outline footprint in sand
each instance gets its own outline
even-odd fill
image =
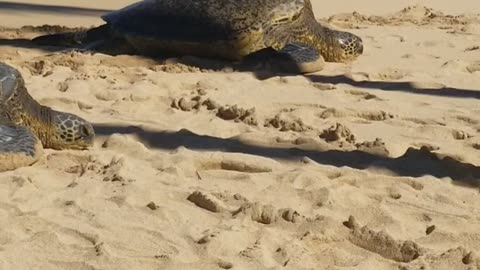
[[[301,189],[297,192],[299,196],[308,201],[311,202],[314,208],[319,208],[324,207],[330,204],[332,204],[332,197],[330,189],[325,187],[320,188],[312,190],[310,189]]]
[[[235,266],[231,263],[226,261],[221,260],[217,262],[217,265],[220,267],[218,268],[225,269],[231,269]]]
[[[353,112],[348,111],[344,109],[332,108],[328,108],[318,114],[318,117],[322,119],[335,118],[341,118],[345,117],[352,116]]]
[[[480,150],[480,143],[475,143],[471,144],[471,146],[473,149]]]
[[[480,124],[480,120],[475,119],[468,116],[460,115],[458,115],[454,117],[454,118],[465,123],[469,125],[473,125],[474,126]]]
[[[87,59],[83,53],[79,52],[71,51],[73,52],[65,53],[55,53],[44,56],[47,60],[48,63],[49,61],[49,66],[58,66],[70,68],[73,71],[82,73],[81,69],[85,66]]]
[[[344,141],[350,143],[355,143],[355,137],[353,133],[351,132],[349,128],[340,123],[336,123],[336,124],[324,130],[323,131],[319,136],[327,142],[340,142]]]
[[[370,111],[358,112],[355,116],[368,121],[384,121],[386,120],[395,118],[396,117],[392,114],[381,110],[382,111]]]
[[[55,152],[46,156],[45,162],[46,168],[50,169],[63,172],[69,174],[77,175],[79,177],[83,176],[87,171],[91,169],[89,166],[95,163],[95,157],[91,155],[86,152]]]
[[[441,269],[446,267],[446,265],[448,269],[479,269],[480,263],[480,258],[475,251],[470,251],[465,248],[461,246],[460,247],[452,248],[438,254],[426,256],[423,264],[427,264],[424,266],[422,265],[423,269]],[[409,270],[413,268],[407,269]]]
[[[464,61],[456,59],[457,60],[449,60],[443,63],[441,67],[443,69],[454,71],[466,71],[466,67],[468,64]]]
[[[220,105],[215,101],[209,98],[204,98],[203,90],[200,90],[199,94],[191,98],[183,97],[178,99],[174,99],[171,103],[171,107],[175,109],[179,109],[183,111],[197,111],[204,107],[208,110],[216,112],[216,116],[222,119],[227,121],[242,122],[248,125],[257,126],[258,124],[258,120],[256,114],[255,107],[247,109],[242,108],[237,105]]]
[[[218,236],[219,232],[217,231],[208,231],[204,233],[204,234],[201,238],[196,241],[197,243],[203,245],[208,243],[212,241],[212,239],[216,238]]]
[[[323,91],[329,90],[333,90],[337,89],[335,85],[330,83],[324,83],[314,82],[310,84],[317,89]]]
[[[228,196],[219,196],[226,198],[221,198],[212,194],[202,191],[196,190],[187,197],[187,200],[195,204],[196,206],[214,213],[230,213],[232,217],[237,218],[240,216],[250,217],[254,221],[264,224],[271,224],[276,222],[280,218],[288,222],[298,222],[302,217],[298,212],[290,208],[278,209],[269,204],[265,205],[258,202],[251,203],[249,202],[245,202],[238,208],[234,205],[228,205]],[[237,194],[232,197],[233,201],[240,202],[234,198],[240,196]],[[242,200],[243,196],[240,195]],[[205,239],[201,241],[207,241]]]
[[[117,101],[121,99],[117,92],[113,91],[106,90],[102,90],[104,91],[96,92],[94,95],[95,98],[100,101]],[[68,83],[67,85],[67,90],[68,88]]]
[[[465,49],[464,52],[469,52],[473,51],[480,50],[480,46],[476,45],[472,46],[470,46]]]
[[[218,89],[215,85],[210,82],[206,80],[200,80],[193,84],[189,84],[185,87],[185,91],[186,90],[192,91],[192,95],[196,93],[200,95],[205,95],[210,91],[218,91]]]
[[[28,61],[23,64],[22,67],[27,69],[29,70],[31,75],[36,76],[42,75],[46,74],[51,71],[54,65],[51,63],[43,60],[40,60],[36,61]]]
[[[480,61],[476,61],[469,63],[466,68],[466,70],[470,73],[475,73],[480,71]]]
[[[187,111],[197,110],[201,107],[202,103],[202,97],[200,96],[196,96],[192,98],[181,97],[183,98],[181,98],[172,100],[171,107],[175,109],[179,109],[183,111]]]
[[[66,80],[62,82],[59,82],[57,87],[58,89],[58,91],[62,92],[66,92],[68,90],[69,86],[69,84],[67,80]]]
[[[344,225],[351,230],[349,241],[353,244],[368,251],[376,253],[385,258],[399,262],[403,262],[407,263],[412,261],[425,254],[426,250],[421,247],[416,243],[412,241],[401,241],[393,239],[389,234],[383,231],[377,232],[370,229],[366,226],[361,226],[356,220],[354,216],[350,216],[348,221],[344,222]]]
[[[356,144],[357,149],[361,151],[379,156],[383,156],[388,157],[390,153],[386,147],[384,142],[379,138],[377,138],[373,141],[368,141]]]
[[[360,97],[361,99],[359,100],[369,100],[373,99],[375,100],[382,101],[382,99],[375,95],[365,91],[355,90],[345,90],[345,93],[349,94],[355,97]]]
[[[272,205],[269,204],[265,205],[258,202],[253,203],[248,203],[244,205],[237,210],[232,213],[233,218],[237,218],[241,216],[250,217],[252,220],[262,224],[272,224],[276,222],[280,218],[284,220],[284,221],[296,223],[305,218],[296,211],[290,208],[277,209]]]
[[[203,72],[203,70],[198,67],[187,65],[180,63],[165,63],[167,64],[157,65],[150,67],[151,70],[156,72],[175,73],[196,73]]]
[[[96,175],[94,176],[102,175],[103,182],[117,182],[124,185],[134,181],[123,176],[121,170],[124,165],[124,159],[115,157],[111,159],[110,163],[104,164],[96,160],[93,156],[87,155],[78,155],[70,153],[55,153],[47,156],[47,168],[59,170],[69,174],[73,174],[82,177],[86,175]],[[73,183],[70,187],[75,187],[77,183]]]
[[[426,126],[446,126],[446,124],[445,122],[441,122],[436,119],[424,119],[413,117],[402,117],[401,120],[414,123],[419,125]]]
[[[216,91],[220,90],[216,87],[216,85],[207,80],[200,80],[195,83],[196,88],[195,90],[204,90],[209,91],[214,90],[212,91]]]
[[[370,77],[371,78],[375,80],[386,81],[391,81],[400,80],[409,75],[410,75],[408,71],[400,69],[392,68],[387,68],[375,74],[371,74]]]
[[[179,109],[183,111],[187,111],[198,110],[202,107],[204,107],[208,110],[215,110],[221,107],[217,102],[211,99],[206,97],[209,91],[203,87],[197,88],[197,87],[193,90],[191,97],[183,97],[176,99],[172,99],[171,107],[175,109]]]
[[[222,212],[226,210],[227,210],[227,208],[225,204],[220,200],[214,196],[205,192],[199,191],[195,191],[188,196],[187,199],[188,200],[193,203],[197,206],[206,210],[216,213]]]
[[[276,114],[273,118],[269,118],[265,120],[264,127],[272,127],[278,129],[283,132],[287,131],[302,132],[303,132],[314,129],[310,126],[306,125],[303,121],[303,120],[288,113],[282,112]]]
[[[466,62],[467,61],[457,60],[450,60],[442,64],[441,68],[444,69],[455,71],[466,72],[474,74],[475,73],[480,71],[480,61]]]
[[[335,108],[328,108],[320,113],[318,116],[323,119],[331,118],[356,117],[369,121],[382,121],[395,118],[393,114],[382,111],[366,111],[360,112],[356,110],[352,110],[350,111],[346,110],[342,110]]]
[[[231,106],[227,105],[225,106],[221,106],[218,110],[217,114],[216,114],[219,118],[236,122],[242,122],[249,125],[257,126],[258,124],[257,115],[256,117],[255,107],[249,108],[251,109],[246,109],[239,107],[236,105]]]
[[[121,184],[121,185],[125,185],[129,182],[133,182],[133,180],[127,179],[123,176],[122,177],[121,169],[124,165],[124,160],[120,158],[121,159],[119,159],[113,158],[110,163],[105,165],[101,166],[101,168],[96,168],[99,169],[99,174],[103,175],[103,179],[101,179],[105,182],[117,182]]]
[[[466,132],[462,130],[454,130],[452,133],[453,138],[456,140],[465,140],[470,138],[474,136],[472,135],[471,135]]]

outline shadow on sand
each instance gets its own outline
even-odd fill
[[[344,166],[357,169],[379,168],[388,170],[400,176],[418,177],[428,175],[440,178],[445,177],[450,177],[459,185],[478,187],[480,183],[480,167],[459,161],[449,157],[440,157],[424,148],[419,149],[409,148],[404,155],[396,158],[383,157],[361,151],[317,150],[307,150],[294,147],[270,147],[248,144],[232,138],[226,139],[196,134],[186,130],[182,130],[175,132],[164,132],[150,131],[134,126],[119,126],[98,124],[94,126],[97,135],[126,134],[134,134],[144,143],[150,147],[159,149],[172,150],[182,146],[192,150],[205,151],[216,151],[242,153],[282,160],[299,161],[306,157],[320,164],[342,167]]]
[[[328,76],[314,74],[306,75],[306,77],[313,82],[318,82],[336,84],[347,84],[356,87],[374,89],[379,90],[377,89],[388,91],[399,91],[417,94],[461,98],[471,98],[480,99],[480,89],[461,89],[449,87],[446,87],[435,89],[420,88],[415,86],[412,82],[399,82],[377,81],[356,81],[344,75]]]
[[[336,84],[347,84],[355,87],[387,91],[398,91],[415,94],[459,98],[469,98],[480,99],[480,89],[463,89],[451,87],[445,87],[436,89],[417,87],[414,83],[410,82],[369,81],[357,81],[344,75],[335,75],[331,76],[316,74],[305,74],[304,76],[313,82]],[[258,80],[265,80],[277,76],[297,75],[296,73],[287,73],[264,68],[265,58],[268,62],[268,54],[261,54],[247,59],[244,63],[235,63],[214,59],[209,59],[191,56],[185,56],[177,58],[177,62],[202,69],[217,70],[222,70],[229,69],[244,72],[252,72]],[[40,46],[27,39],[0,39],[0,46],[8,46],[43,50],[47,52],[58,52],[67,49],[63,47],[44,46]],[[155,58],[149,57],[154,60],[158,60],[158,64],[164,63],[164,60],[170,57],[175,57],[175,55],[161,55]]]
[[[40,47],[32,43],[31,40],[27,39],[0,39],[0,47],[6,46],[9,47],[25,48],[30,49],[39,49],[43,51],[51,53],[56,52],[62,50],[57,47]]]
[[[387,170],[400,176],[418,177],[425,175],[431,175],[439,178],[450,177],[458,184],[472,186],[478,186],[480,182],[480,167],[470,164],[461,162],[453,158],[447,157],[440,157],[426,149],[417,149],[409,148],[403,156],[396,158],[391,158],[379,156],[360,151],[316,150],[307,150],[296,147],[270,147],[248,144],[235,139],[225,139],[199,135],[184,130],[176,132],[156,132],[144,130],[139,127],[96,125],[95,130],[98,135],[110,135],[115,133],[126,134],[135,134],[146,144],[157,149],[175,149],[180,146],[195,150],[235,152],[286,160],[300,160],[307,157],[318,163],[340,167],[345,166],[357,169],[377,168]],[[480,93],[474,90],[452,88],[434,89],[417,88],[410,82],[362,81],[356,81],[343,75],[333,76],[311,74],[304,76],[314,82],[338,84],[347,84],[357,87],[388,91],[400,91],[417,94],[461,98],[480,98]],[[284,74],[267,71],[251,67],[252,63],[242,66],[235,65],[229,62],[205,59],[194,57],[182,57],[178,62],[207,69],[220,70],[228,67],[241,71],[252,71],[260,80]],[[42,46],[35,45],[28,40],[20,39],[14,40],[4,39],[0,41],[0,46],[11,46],[40,49],[50,52],[63,50],[66,48]],[[159,65],[164,60],[158,59]]]
[[[68,6],[52,5],[45,5],[25,3],[9,2],[4,1],[0,1],[0,12],[5,11],[9,12],[16,11],[23,11],[21,12],[29,11],[41,13],[60,13],[63,15],[69,14],[73,14],[87,16],[100,16],[112,10],[100,9],[96,9],[77,7]]]
[[[331,76],[316,74],[305,74],[304,76],[313,82],[317,82],[335,84],[347,84],[356,87],[387,91],[398,91],[416,94],[458,98],[469,98],[480,99],[480,89],[462,89],[451,87],[447,87],[435,89],[417,87],[411,82],[368,81],[357,81],[344,75],[335,75]],[[281,76],[296,75],[264,68],[264,64],[268,59],[268,54],[260,54],[253,57],[249,58],[243,63],[233,63],[226,61],[187,56],[177,58],[177,62],[188,65],[197,67],[201,69],[218,70],[222,70],[229,69],[244,72],[252,72],[258,80],[265,80],[277,76]],[[8,46],[43,50],[47,52],[57,52],[67,49],[63,47],[41,46],[33,43],[27,39],[0,39],[0,46]],[[154,60],[158,60],[158,64],[162,64],[166,58],[175,57],[175,55],[161,55],[155,58],[149,57]]]

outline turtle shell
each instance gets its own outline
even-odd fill
[[[196,55],[219,56],[230,58],[235,58],[235,54],[245,54],[262,46],[263,30],[266,26],[289,23],[291,19],[300,15],[305,7],[309,5],[309,1],[297,0],[164,0],[145,0],[107,14],[102,17],[112,29],[116,35],[125,38],[139,51],[172,51],[182,53],[192,53]]]

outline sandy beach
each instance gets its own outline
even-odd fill
[[[68,6],[61,0],[32,1],[0,1],[0,61],[13,66],[22,73],[29,93],[43,105],[77,114],[93,123],[97,135],[94,147],[85,151],[59,151],[47,149],[39,161],[30,166],[0,173],[0,270],[47,269],[98,270],[115,269],[246,269],[346,269],[425,270],[480,269],[480,6],[476,0],[379,1],[312,1],[317,20],[359,35],[364,41],[365,53],[356,61],[348,64],[327,63],[324,70],[313,74],[281,76],[252,71],[239,71],[218,62],[190,57],[160,60],[128,55],[111,56],[99,53],[61,52],[25,45],[25,41],[52,29],[41,25],[88,27],[101,24],[100,15],[136,1],[126,0],[78,1]]]

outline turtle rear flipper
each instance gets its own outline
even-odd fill
[[[126,54],[133,54],[134,50],[128,42],[122,38],[114,36],[111,32],[110,25],[105,24],[98,27],[90,29],[86,31],[60,33],[40,36],[30,40],[35,44],[45,46],[54,46],[67,47],[67,49],[60,51],[61,53],[73,51],[84,52],[97,52],[111,55]]]
[[[5,123],[0,123],[0,172],[11,170],[21,167],[28,166],[36,162],[43,153],[42,143],[32,131],[28,128]]]
[[[45,46],[51,46],[70,47],[79,46],[83,45],[83,42],[86,37],[86,32],[68,32],[64,33],[60,33],[45,35],[36,37],[31,41],[35,44]]]
[[[323,69],[325,64],[324,59],[318,50],[310,46],[297,43],[289,43],[279,50],[275,50],[272,48],[267,48],[256,52],[249,55],[244,59],[244,63],[250,64],[252,63],[260,63],[268,66],[269,70],[290,73],[302,73],[300,74],[317,72]]]
[[[54,46],[69,47],[84,46],[90,43],[111,38],[110,29],[108,25],[104,24],[104,25],[89,29],[85,31],[69,32],[50,34],[40,36],[36,37],[31,40],[34,44],[46,46]]]

